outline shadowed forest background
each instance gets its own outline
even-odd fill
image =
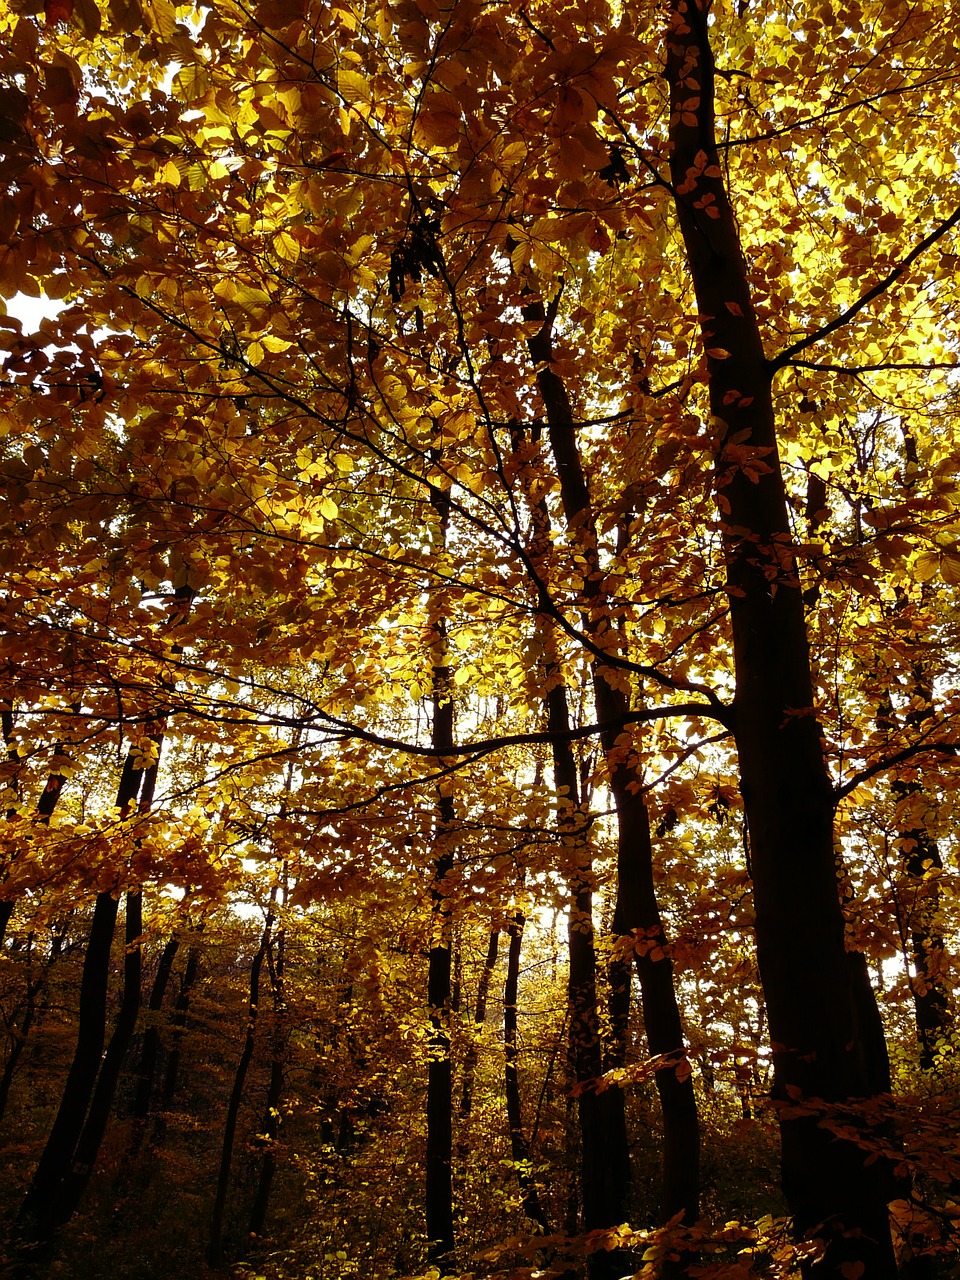
[[[960,1182],[957,1044],[960,473],[960,48],[957,4],[584,0],[275,0],[175,5],[169,0],[7,0],[0,11],[0,410],[3,810],[0,826],[0,1274],[12,1280],[195,1276],[304,1280],[403,1277],[936,1280],[957,1276]]]

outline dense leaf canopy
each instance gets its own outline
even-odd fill
[[[890,1169],[896,1259],[956,1249],[953,995],[957,985],[960,504],[960,13],[955,5],[674,0],[674,4],[459,0],[229,0],[215,7],[158,0],[10,0],[0,7],[0,462],[6,820],[0,833],[8,1198],[15,1204],[45,1146],[74,1048],[85,1044],[97,911],[125,896],[126,942],[106,936],[103,977],[124,991],[118,1018],[149,977],[104,1102],[113,1115],[79,1231],[136,1219],[132,1187],[152,1205],[173,1168],[201,1256],[220,1169],[210,1266],[253,1256],[275,1276],[444,1273],[530,1275],[605,1242],[622,1274],[661,1266],[719,1276],[786,1275],[806,1256],[846,1280],[891,1274],[820,1229],[832,1211],[775,1182],[775,1137],[816,1128]],[[846,951],[883,1019],[892,1077],[790,1066],[829,1049],[788,1029],[806,978],[781,979],[778,932],[793,956]],[[634,1176],[591,1210],[590,1103],[615,1094],[626,1112]],[[700,1226],[688,1195],[670,1202],[670,1089],[696,1094],[704,1151]],[[431,1216],[433,1160],[453,1171],[454,1242]],[[274,1227],[245,1217],[277,1167],[287,1198]],[[677,1036],[659,1041],[653,987],[670,965]],[[871,1022],[861,1005],[851,1026],[814,1011],[843,1054]],[[499,1030],[496,959],[496,935],[509,938],[507,1020]],[[641,998],[617,1014],[617,974],[635,958]],[[45,1036],[52,1065],[41,1083],[22,1055]],[[217,1139],[191,1146],[187,1130],[206,1112]],[[438,1097],[457,1123],[438,1157]],[[833,1000],[828,958],[808,1002]],[[662,1123],[667,1191],[656,1191]],[[520,1239],[552,1227],[550,1250]],[[647,877],[629,916],[635,868]],[[141,1148],[148,1111],[161,1129]]]

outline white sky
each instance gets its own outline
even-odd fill
[[[53,318],[67,305],[63,301],[50,298],[43,294],[38,298],[30,297],[19,292],[11,298],[5,300],[7,314],[21,320],[24,332],[35,332],[44,318]]]

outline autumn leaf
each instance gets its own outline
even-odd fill
[[[45,0],[44,7],[45,23],[49,28],[59,23],[68,21],[73,14],[74,6],[73,0]]]

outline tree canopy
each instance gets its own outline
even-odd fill
[[[105,1276],[144,1231],[159,1276],[180,1222],[179,1266],[244,1275],[622,1276],[946,1277],[957,1248],[958,654],[960,459],[960,12],[885,0],[834,9],[797,0],[542,3],[538,0],[230,0],[215,7],[162,0],[9,0],[0,6],[0,424],[4,822],[0,834],[5,1133],[10,1275],[100,1275],[68,1261],[67,1241],[105,1237]],[[41,299],[46,319],[25,324],[23,298]]]

